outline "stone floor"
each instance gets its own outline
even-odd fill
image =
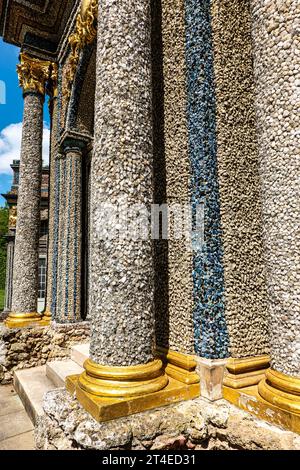
[[[12,385],[2,385],[0,388],[0,450],[34,450],[33,424],[28,417],[22,403]]]

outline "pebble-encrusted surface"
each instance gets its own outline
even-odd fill
[[[14,249],[15,241],[13,237],[12,239],[8,239],[6,257],[7,255],[6,266],[6,270],[5,293],[5,301],[4,310],[0,314],[0,321],[6,319],[6,318],[11,310],[12,300],[12,295],[13,275],[13,271]]]
[[[253,70],[250,5],[248,0],[213,0],[211,6],[216,97],[216,117],[218,176],[221,205],[222,237],[224,249],[223,259],[225,279],[225,312],[230,341],[230,356],[235,357],[254,356],[268,353],[268,333],[266,299],[266,286],[264,273],[260,182],[259,177],[254,98],[254,74]]]
[[[14,261],[13,286],[12,311],[18,313],[25,313],[36,312],[38,295],[38,255],[40,220],[40,201],[42,166],[42,144],[43,122],[43,107],[44,97],[36,93],[27,93],[24,97],[24,107],[20,172],[20,182],[18,190],[18,211]]]
[[[35,432],[35,441],[37,449],[42,450],[127,450],[224,450],[300,450],[300,438],[297,434],[283,430],[259,420],[223,400],[211,403],[202,398],[192,400],[103,423],[98,423],[82,408],[77,400],[73,398],[64,390],[56,390],[47,393],[44,400],[44,407],[45,415],[39,419]]]
[[[82,208],[81,204],[82,172],[82,149],[76,147],[76,141],[74,147],[70,147],[65,150],[66,158],[71,163],[71,171],[72,187],[70,205],[68,214],[69,220],[69,225],[67,235],[68,242],[67,255],[67,264],[66,277],[63,281],[66,290],[64,307],[61,313],[61,320],[71,322],[81,321],[81,260],[82,246],[81,242],[82,238]]]
[[[299,229],[300,217],[299,193],[300,153],[299,147],[300,127],[299,101],[300,97],[300,4],[298,0],[283,0],[279,1],[261,0],[251,0],[252,14],[252,34],[254,45],[254,65],[256,84],[256,102],[259,145],[260,171],[262,186],[264,237],[269,306],[271,351],[272,367],[283,373],[300,377],[300,260],[299,256],[300,244],[300,233]]]
[[[88,343],[90,335],[90,326],[88,322],[84,322],[70,325],[61,325],[54,322],[48,327],[33,327],[21,329],[9,329],[0,323],[0,384],[6,384],[11,382],[15,370],[25,369],[42,365],[51,360],[70,359],[70,350],[73,345],[81,343]]]
[[[47,259],[47,277],[46,300],[46,306],[45,310],[52,313],[53,291],[53,278],[54,258],[56,238],[55,237],[56,226],[55,221],[55,214],[56,198],[55,193],[57,189],[57,183],[58,185],[56,170],[57,163],[56,159],[57,155],[58,121],[58,97],[52,98],[51,109],[51,133],[50,156],[50,167],[49,190],[49,224],[48,231],[49,235]]]
[[[68,252],[70,213],[70,208],[72,189],[71,168],[72,166],[71,161],[66,158],[66,155],[61,155],[59,162],[60,173],[59,186],[59,192],[60,196],[59,203],[59,224],[58,247],[57,283],[56,306],[54,317],[55,321],[63,323],[68,321],[65,308],[67,299],[66,294],[68,294],[68,286],[66,283],[68,268]]]
[[[152,241],[149,237],[145,240],[139,240],[116,238],[111,240],[105,235],[116,228],[114,220],[105,224],[103,205],[112,204],[120,207],[143,204],[149,207],[153,200],[152,168],[151,68],[150,25],[150,5],[148,0],[121,0],[117,2],[110,0],[103,0],[99,9],[96,82],[95,133],[94,155],[92,160],[91,217],[91,293],[90,310],[93,323],[91,345],[91,358],[96,362],[104,365],[127,366],[146,363],[153,359],[154,331]],[[136,220],[129,215],[129,222]]]
[[[211,4],[210,0],[186,0],[186,52],[187,74],[187,108],[189,151],[191,170],[191,201],[194,216],[198,208],[202,203],[204,210],[204,243],[194,246],[193,274],[194,282],[194,303],[195,345],[196,351],[201,357],[212,358],[223,358],[228,356],[228,335],[224,311],[224,285],[219,195],[217,165],[217,155],[214,77],[211,20],[210,8]]]
[[[58,148],[55,157],[55,163],[54,172],[55,170],[54,182],[50,180],[50,184],[54,185],[49,189],[54,191],[54,219],[53,236],[52,247],[53,251],[52,258],[52,287],[51,310],[53,317],[56,313],[59,282],[58,276],[59,268],[59,247],[60,225],[60,214],[64,206],[61,202],[62,195],[61,194],[62,161],[59,157],[59,150]],[[56,120],[56,139],[58,142],[61,131],[62,98],[62,67],[60,63],[58,66],[58,81],[57,85],[58,89],[58,96],[55,110],[56,114],[55,118]]]
[[[188,152],[188,137],[186,113],[186,78],[185,55],[185,13],[183,0],[162,0],[160,9],[159,1],[153,3],[154,40],[153,49],[154,77],[154,119],[155,197],[155,203],[182,204],[190,204],[190,193],[189,189],[190,167]],[[157,251],[156,262],[156,334],[158,344],[183,353],[194,353],[193,309],[192,252],[188,249],[184,240],[177,240],[173,237],[167,241],[161,242]]]

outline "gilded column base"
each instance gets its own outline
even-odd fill
[[[223,398],[243,410],[260,419],[269,423],[291,431],[293,432],[300,433],[300,414],[281,408],[273,403],[265,400],[261,395],[258,389],[258,384],[240,389],[235,389],[225,386],[223,388]]]
[[[298,414],[300,419],[300,378],[289,376],[271,369],[266,372],[265,378],[258,384],[258,391],[261,397],[266,401],[274,405],[283,410]]]
[[[129,367],[115,367],[101,366],[88,359],[84,365],[85,370],[84,374],[67,377],[66,382],[67,389],[70,393],[75,394],[78,400],[88,413],[89,413],[99,422],[115,419],[169,404],[175,402],[194,398],[199,395],[199,385],[186,385],[173,379],[168,377],[165,373],[160,358],[148,364]]]
[[[12,329],[15,328],[23,328],[34,325],[40,326],[44,326],[42,324],[42,315],[36,312],[26,313],[18,313],[10,312],[5,322],[5,326]]]
[[[223,384],[228,387],[235,389],[246,387],[258,384],[265,376],[265,374],[269,366],[270,359],[268,355],[261,355],[263,356],[258,356],[243,358],[231,358],[227,360],[226,365],[226,369]]]
[[[200,378],[196,371],[197,364],[196,360],[194,356],[181,353],[163,348],[158,348],[156,353],[160,356],[164,363],[165,369],[166,374],[174,379],[187,385],[199,384]]]
[[[50,310],[48,309],[46,309],[43,313],[42,320],[43,324],[48,325],[50,325],[52,318],[52,314]]]

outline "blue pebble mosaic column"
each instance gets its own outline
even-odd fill
[[[196,353],[201,357],[212,359],[227,358],[229,341],[224,309],[224,278],[222,257],[223,255],[217,165],[216,118],[211,20],[210,9],[212,3],[208,0],[186,0],[186,56],[187,78],[187,117],[190,163],[191,167],[191,181],[190,186],[192,207],[194,216],[199,205],[204,204],[204,244],[194,251],[193,267],[194,295],[195,308],[194,312],[195,346]]]

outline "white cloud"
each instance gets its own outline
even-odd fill
[[[22,123],[18,123],[14,124],[11,124],[5,128],[0,132],[0,174],[11,174],[11,170],[10,165],[13,160],[19,160],[20,158],[21,147],[22,131]],[[43,143],[43,162],[46,166],[49,162],[49,153],[50,131],[48,127],[44,124]]]

